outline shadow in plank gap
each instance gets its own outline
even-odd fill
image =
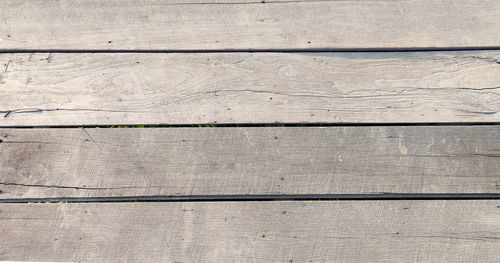
[[[194,195],[178,196],[131,196],[109,197],[76,197],[42,198],[6,199],[0,199],[0,203],[98,203],[121,202],[253,202],[258,201],[262,202],[277,201],[368,201],[378,201],[385,200],[389,201],[402,200],[500,200],[500,193],[480,193],[476,194],[464,193],[441,193],[419,194],[406,193],[402,194],[394,193],[382,193],[380,194],[309,194],[287,195],[282,194],[278,195],[214,195],[198,196]]]

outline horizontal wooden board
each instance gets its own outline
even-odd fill
[[[0,145],[0,198],[105,197],[166,195],[182,196],[201,195],[340,194],[415,193],[500,193],[500,126],[466,126],[460,127],[442,126],[438,127],[348,127],[310,128],[306,127],[288,128],[182,128],[90,129],[0,129],[3,141]]]
[[[500,258],[500,205],[499,200],[481,201],[477,200],[451,201],[399,201],[247,202],[189,203],[119,203],[57,204],[0,204],[0,260],[88,262],[351,262],[499,262]]]
[[[244,0],[222,1],[200,0],[73,0],[3,0],[0,10],[0,50],[27,49],[116,50],[209,50],[232,49],[293,49],[316,48],[409,48],[474,47],[500,46],[500,3],[495,0],[440,0],[396,0],[390,1],[368,0],[362,1]]]
[[[298,122],[319,123],[393,123],[418,122],[500,122],[500,51],[484,52],[336,53],[221,53],[199,54],[133,54],[129,53],[107,54],[38,54],[0,54],[0,62],[4,67],[0,74],[0,126],[144,124],[250,123]]]

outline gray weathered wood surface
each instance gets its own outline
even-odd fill
[[[377,201],[259,202],[172,203],[28,204],[0,204],[0,260],[90,262],[331,262],[500,262],[500,200],[488,200],[450,201]]]
[[[110,54],[0,54],[0,61],[4,66],[0,74],[0,110],[5,117],[0,116],[0,126],[139,124],[248,123],[268,123],[281,122],[336,123],[463,122],[500,122],[500,51],[485,52],[427,52],[393,53],[223,53],[185,54],[132,54],[128,53]]]
[[[239,0],[235,1],[127,0],[29,0],[2,0],[0,8],[0,49],[32,49],[145,50],[274,49],[315,48],[388,48],[488,46],[500,46],[500,2],[493,0],[463,0],[459,1],[409,0],[380,1],[376,0],[356,1],[282,1]]]
[[[500,200],[479,200],[500,193],[500,124],[500,97],[500,1],[490,0],[361,0],[357,1],[307,0],[0,0],[0,202],[0,256],[0,261],[71,262],[500,262]],[[416,197],[428,194],[475,194],[476,200],[270,201],[275,195],[300,197],[325,194],[352,195],[357,198],[382,197],[384,192]],[[211,124],[215,123],[237,124],[258,123],[384,124],[388,126],[161,128],[67,128],[57,126],[168,124]],[[31,199],[88,200],[95,198],[136,201],[140,198],[160,198],[184,198],[188,202],[116,202],[106,203],[28,204]],[[491,125],[392,126],[387,123],[432,123],[436,122],[479,123]],[[356,52],[409,50],[448,50],[439,52]],[[247,201],[263,195],[268,201]],[[206,197],[219,202],[194,202]]]
[[[442,126],[438,127],[348,127],[310,128],[306,127],[288,128],[156,128],[132,129],[0,129],[3,141],[0,145],[0,198],[95,197],[142,196],[153,195],[252,195],[275,194],[370,194],[386,192],[399,193],[500,193],[500,126],[466,126],[460,127]]]

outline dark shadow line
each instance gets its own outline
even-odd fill
[[[500,122],[440,122],[418,123],[413,122],[409,123],[351,123],[347,122],[345,123],[208,123],[186,124],[113,124],[91,125],[51,125],[29,126],[4,126],[0,125],[0,129],[4,128],[26,129],[41,128],[45,128],[49,129],[54,128],[67,129],[74,128],[151,128],[206,128],[229,127],[359,127],[396,126],[402,127],[421,126],[491,126],[500,125]]]
[[[403,194],[399,193],[383,193],[381,194],[312,194],[290,195],[201,195],[179,196],[164,195],[144,196],[101,197],[65,197],[43,198],[0,199],[0,203],[58,203],[62,202],[66,203],[88,203],[123,202],[240,202],[263,201],[380,201],[384,200],[388,201],[409,200],[500,200],[500,194],[492,193],[463,193],[459,194],[447,193],[412,194],[408,193]]]
[[[267,49],[153,49],[155,50],[149,49],[0,49],[0,53],[280,53],[325,52],[418,52],[441,51],[470,51],[493,50],[500,50],[500,46],[469,46],[465,47],[412,47],[390,48],[313,48]]]

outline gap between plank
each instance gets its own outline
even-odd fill
[[[0,54],[3,53],[306,53],[310,52],[314,53],[335,52],[343,52],[347,53],[352,52],[419,52],[442,51],[491,51],[500,50],[500,46],[471,46],[469,47],[413,47],[391,48],[310,48],[278,49],[156,49],[158,50],[144,49],[0,49]]]
[[[404,193],[382,193],[380,194],[314,194],[292,195],[204,195],[182,196],[169,196],[165,195],[151,196],[134,196],[112,197],[68,197],[46,198],[34,198],[4,199],[0,200],[0,203],[91,203],[114,202],[229,202],[276,201],[385,201],[408,200],[500,200],[500,193],[467,193],[463,194],[443,193],[418,194]]]
[[[106,124],[100,125],[53,125],[31,126],[0,126],[0,129],[5,129],[9,128],[18,129],[50,129],[54,128],[63,129],[86,128],[195,128],[242,127],[361,127],[398,126],[402,127],[421,126],[483,126],[500,125],[500,122],[443,122],[421,123],[369,123],[363,122],[365,123],[209,123],[187,124],[118,124],[110,125]]]

